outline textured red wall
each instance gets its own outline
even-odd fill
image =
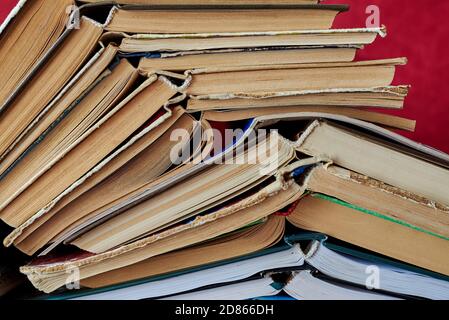
[[[393,113],[418,120],[417,130],[414,134],[404,134],[418,141],[449,152],[449,88],[445,86],[449,84],[449,24],[447,20],[449,12],[449,1],[404,0],[327,0],[323,3],[339,3],[351,5],[351,11],[340,15],[333,27],[364,27],[367,16],[365,10],[367,6],[372,4],[377,5],[380,9],[381,24],[385,24],[388,29],[388,38],[381,39],[358,54],[358,59],[373,59],[406,56],[409,60],[408,66],[398,68],[395,84],[412,84],[412,89],[406,103],[405,110]],[[18,0],[0,0],[0,22],[4,19]]]
[[[19,0],[0,0],[0,23],[4,21],[10,11],[15,5],[18,1]]]

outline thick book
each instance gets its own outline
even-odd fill
[[[449,275],[447,268],[447,256],[440,254],[448,250],[449,240],[441,238],[416,229],[397,220],[389,219],[381,214],[358,207],[324,195],[317,194],[306,197],[302,200],[295,211],[288,219],[294,225],[302,229],[325,233],[331,236],[389,257],[439,273]]]
[[[372,88],[390,86],[395,74],[396,66],[406,64],[407,60],[403,58],[394,59],[350,62],[289,65],[242,67],[199,69],[191,71],[192,81],[186,92],[190,95],[198,96],[237,93],[283,92],[287,91],[316,92],[337,88],[342,89]]]
[[[267,8],[263,7],[245,7],[237,8],[233,7],[194,9],[188,7],[182,8],[176,8],[160,9],[156,7],[130,7],[114,8],[111,21],[105,28],[109,31],[131,33],[164,33],[171,34],[178,33],[233,32],[285,31],[290,30],[313,30],[330,29],[338,13],[348,10],[348,6],[338,5],[298,5],[291,6]]]
[[[315,106],[285,106],[256,108],[252,108],[248,110],[240,109],[232,110],[222,109],[205,111],[202,116],[205,120],[218,122],[247,121],[255,116],[258,117],[268,116],[279,117],[283,114],[289,114],[293,113],[298,114],[326,114],[343,116],[368,122],[394,129],[398,129],[413,132],[416,127],[416,121],[409,119],[378,112],[355,108],[349,108],[346,106],[339,107],[331,106],[323,106],[317,105]]]
[[[21,85],[28,75],[38,63],[57,41],[69,23],[69,15],[74,7],[74,0],[48,1],[43,0],[29,1],[22,1],[18,2],[16,7],[12,11],[5,21],[0,27],[0,40],[2,44],[0,48],[0,68],[2,71],[2,76],[0,80],[0,111],[4,110],[8,100],[15,90],[17,86]]]
[[[187,109],[191,111],[205,111],[208,116],[223,121],[234,121],[284,113],[292,113],[309,109],[314,106],[321,107],[355,107],[366,108],[370,107],[390,109],[402,109],[409,90],[409,86],[386,86],[388,87],[366,88],[338,88],[315,90],[307,90],[299,91],[295,90],[285,91],[243,92],[232,92],[221,94],[215,94],[196,96],[192,96],[187,105]],[[212,111],[226,111],[226,113],[217,113]],[[372,121],[367,119],[361,120]]]
[[[437,202],[427,199],[400,188],[394,187],[383,182],[355,172],[334,165],[330,166],[325,165],[317,167],[311,171],[307,179],[307,187],[310,191],[327,195],[366,209],[375,212],[381,213],[387,218],[409,225],[418,230],[432,234],[438,237],[449,239],[449,220],[447,215],[449,208]]]
[[[239,32],[217,33],[210,32],[193,34],[132,34],[130,35],[121,33],[107,32],[102,36],[104,40],[113,39],[120,42],[120,49],[127,53],[152,52],[172,53],[207,52],[216,50],[233,49],[240,49],[263,48],[278,47],[282,48],[291,47],[358,47],[373,43],[378,36],[385,37],[387,32],[384,26],[379,28],[368,28],[317,30],[298,30],[247,32]]]
[[[182,73],[188,70],[203,68],[217,68],[235,66],[266,66],[282,64],[286,65],[291,64],[333,62],[345,62],[352,61],[356,52],[356,48],[321,48],[313,49],[289,47],[283,48],[275,48],[247,50],[236,50],[232,49],[207,52],[191,52],[177,53],[172,56],[167,55],[151,58],[142,58],[138,69],[147,74],[156,73],[159,71],[168,71]]]
[[[0,128],[2,131],[2,135],[0,139],[0,156],[3,156],[8,149],[16,140],[32,123],[65,85],[68,80],[81,68],[97,45],[97,43],[102,32],[102,28],[97,24],[88,19],[81,18],[80,29],[73,30],[64,40],[64,42],[46,62],[44,68],[40,68],[37,72],[24,86],[20,94],[16,96],[2,112],[2,117],[0,121]]]
[[[326,155],[336,164],[381,181],[394,187],[400,188],[434,201],[446,206],[449,206],[449,194],[446,186],[449,181],[449,173],[446,162],[440,162],[432,163],[432,159],[427,159],[414,151],[357,131],[325,122],[317,121],[311,125],[298,141],[298,150],[309,155]]]
[[[19,162],[23,159],[30,150],[40,142],[45,134],[52,130],[58,120],[60,120],[84,98],[84,96],[96,86],[100,80],[106,76],[105,72],[117,53],[117,47],[113,45],[109,45],[108,47],[100,49],[58,94],[45,108],[43,111],[33,122],[16,140],[8,149],[2,157],[0,163],[0,174],[1,180]]]

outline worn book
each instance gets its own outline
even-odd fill
[[[0,27],[0,40],[3,44],[0,48],[0,68],[2,71],[2,76],[0,80],[0,111],[4,110],[9,99],[10,99],[17,87],[23,86],[26,78],[44,57],[47,52],[56,44],[63,32],[69,24],[69,15],[74,8],[74,0],[48,1],[43,0],[29,1],[22,1],[18,2],[16,6]]]
[[[258,7],[243,7],[205,8],[197,10],[187,7],[162,9],[155,7],[129,7],[115,8],[110,23],[105,27],[109,31],[131,33],[163,33],[167,34],[182,33],[186,34],[212,32],[222,33],[229,32],[248,32],[271,31],[300,30],[313,30],[330,29],[337,14],[349,8],[343,5],[297,5],[290,6]]]

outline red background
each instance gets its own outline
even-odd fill
[[[418,120],[416,133],[404,134],[415,140],[435,147],[449,153],[449,88],[445,86],[449,85],[449,24],[446,20],[449,13],[449,1],[407,0],[327,0],[323,3],[349,4],[351,8],[350,12],[341,14],[337,19],[334,27],[364,27],[367,18],[366,7],[372,4],[377,5],[380,9],[381,24],[387,25],[388,37],[380,40],[359,53],[357,59],[375,59],[405,56],[410,60],[407,66],[398,68],[394,84],[412,84],[412,89],[406,101],[406,109],[393,113],[406,117]],[[0,0],[0,22],[4,19],[18,0]]]

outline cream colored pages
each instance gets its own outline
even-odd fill
[[[142,95],[137,95],[127,107],[123,109],[126,100],[120,104],[101,121],[91,134],[74,149],[54,166],[17,197],[5,208],[1,212],[1,218],[13,225],[19,225],[23,223],[45,206],[73,183],[79,179],[113,151],[132,134],[138,129],[176,94],[176,89],[159,80],[147,86]],[[141,99],[148,99],[152,103],[144,105],[140,103]],[[80,155],[90,155],[81,162],[79,161]],[[44,194],[40,193],[43,187],[48,191]],[[64,179],[55,179],[64,175]]]
[[[297,145],[298,150],[309,155],[326,155],[336,164],[410,192],[445,205],[449,205],[449,170],[425,161],[395,149],[364,135],[321,121],[315,121],[298,140]]]
[[[10,170],[12,165],[22,158],[29,148],[36,145],[43,134],[45,134],[52,124],[60,118],[63,113],[79,99],[83,98],[101,79],[101,74],[111,62],[117,52],[117,48],[110,44],[107,48],[103,48],[97,53],[94,56],[67,85],[58,95],[30,125],[7,150],[0,162],[0,174],[4,174],[6,170]]]

